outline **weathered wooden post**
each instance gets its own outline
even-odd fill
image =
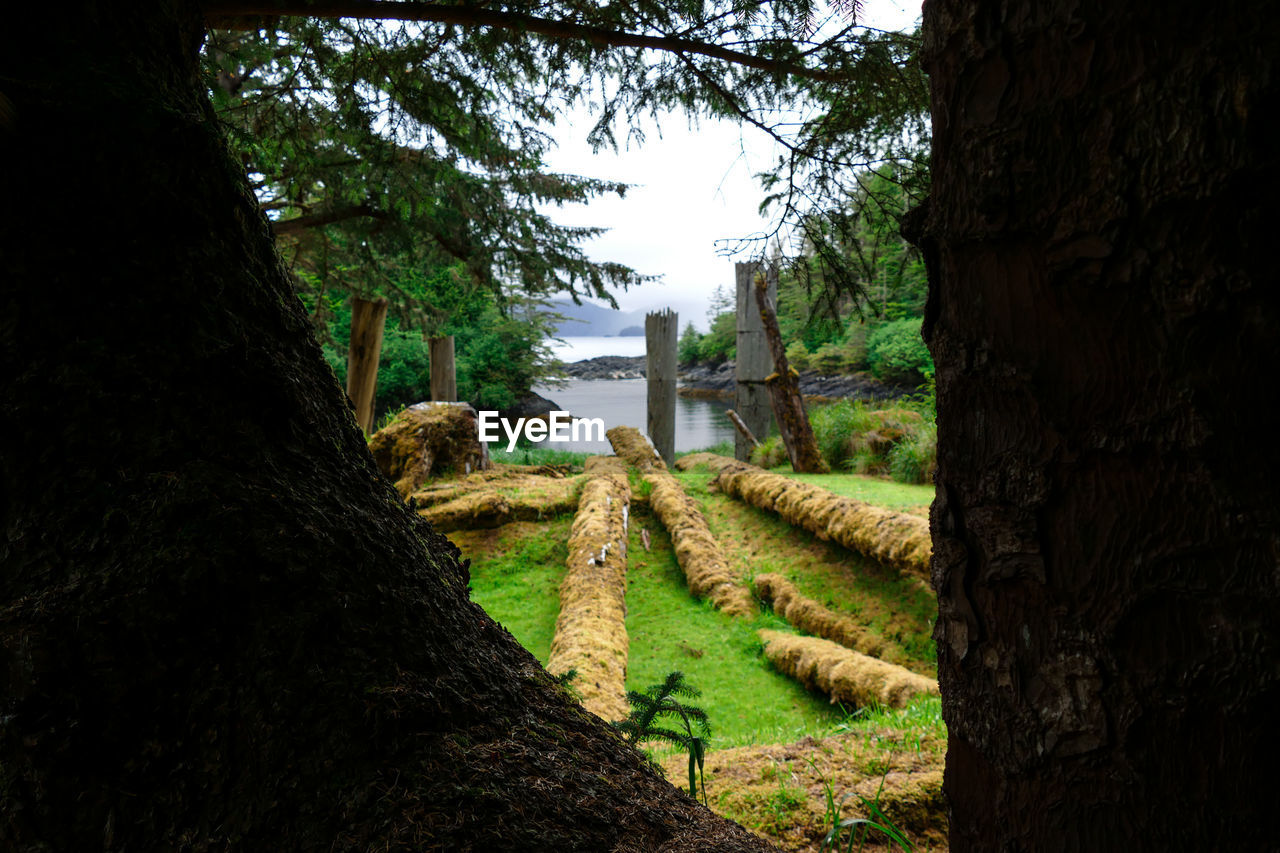
[[[432,401],[455,402],[457,398],[454,336],[429,338],[430,387]]]
[[[648,313],[645,320],[646,346],[647,406],[647,432],[660,456],[670,466],[674,461],[677,363],[678,314],[669,308],[659,312]]]
[[[769,436],[771,410],[769,395],[764,382],[774,368],[753,290],[754,278],[760,268],[760,263],[735,263],[736,292],[736,352],[734,408],[751,434],[762,441]],[[753,445],[740,431],[735,434],[735,459],[748,462]],[[770,296],[776,299],[776,278],[770,278]]]
[[[389,302],[384,296],[370,301],[354,295],[352,301],[351,331],[347,365],[347,393],[355,408],[357,422],[366,435],[370,434],[374,423],[376,382],[385,322]]]

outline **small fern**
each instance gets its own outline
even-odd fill
[[[683,672],[673,671],[667,675],[663,682],[651,686],[643,692],[629,691],[627,697],[632,709],[627,719],[613,723],[630,744],[637,746],[644,741],[659,740],[671,743],[689,754],[689,794],[697,799],[697,782],[701,781],[703,803],[707,802],[704,767],[710,728],[707,714],[700,707],[685,703],[680,699],[697,699],[701,691],[687,683]],[[671,720],[672,727],[663,726],[667,720]]]

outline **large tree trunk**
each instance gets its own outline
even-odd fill
[[[919,226],[932,281],[925,331],[938,368],[939,438],[938,496],[932,512],[940,678],[950,739],[946,776],[953,850],[1273,849],[1280,691],[1278,393],[1280,312],[1273,230],[1266,211],[1277,203],[1280,18],[1276,4],[1053,2],[971,3],[935,0],[925,5],[926,49],[934,102],[933,192]]]
[[[0,649],[0,849],[403,849],[465,850],[758,849],[761,844],[660,780],[601,721],[577,707],[514,640],[467,599],[467,568],[449,542],[408,511],[372,461],[275,254],[267,224],[221,143],[194,67],[201,22],[187,5],[157,2],[26,5],[42,20],[6,19],[0,33],[0,432],[5,438],[0,487]]]

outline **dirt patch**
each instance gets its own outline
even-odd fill
[[[713,454],[700,453],[687,456],[676,462],[681,471],[697,465],[706,465],[718,472],[714,483],[722,492],[759,508],[775,512],[790,524],[806,529],[821,539],[828,539],[902,571],[908,572],[926,581],[930,579],[931,540],[928,521],[917,516],[894,511],[837,495],[825,489],[763,470],[755,466]]]
[[[895,708],[904,708],[909,700],[919,694],[938,695],[938,682],[907,669],[852,650],[831,641],[761,629],[758,634],[765,645],[765,655],[778,670],[797,679],[808,688],[819,690],[837,701],[860,707],[874,704]]]
[[[879,736],[859,733],[819,739],[809,738],[789,744],[713,749],[706,756],[707,791],[713,811],[735,820],[789,853],[817,853],[831,824],[827,810],[828,787],[837,804],[848,794],[840,817],[869,817],[856,794],[875,801],[888,817],[920,849],[945,850],[947,827],[946,803],[942,793],[943,745],[886,732]],[[676,754],[661,761],[669,780],[682,780],[687,773],[687,758]],[[883,850],[883,836],[867,835],[865,850]]]
[[[490,466],[486,445],[478,440],[475,409],[465,403],[419,403],[405,409],[386,427],[374,434],[369,441],[369,448],[380,471],[392,481],[402,497],[406,497],[428,479],[450,473],[465,474],[486,469]]]
[[[559,676],[573,669],[577,674],[570,686],[580,694],[584,708],[607,720],[622,720],[630,712],[625,689],[628,641],[625,625],[626,560],[630,494],[626,464],[613,457],[592,457],[586,464],[586,480],[569,537],[567,570],[560,587],[560,609],[546,669]]]

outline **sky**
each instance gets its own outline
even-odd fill
[[[722,121],[702,121],[692,130],[683,114],[672,114],[655,126],[646,126],[643,146],[593,153],[586,140],[592,119],[581,112],[560,121],[552,133],[558,144],[547,158],[551,170],[626,182],[634,185],[622,200],[613,195],[551,211],[555,220],[566,225],[601,226],[610,230],[583,246],[593,260],[622,262],[642,273],[661,276],[661,280],[615,294],[621,310],[647,311],[670,306],[680,313],[682,327],[687,320],[705,331],[709,304],[717,285],[732,291],[734,258],[722,256],[715,241],[765,233],[772,223],[757,211],[765,194],[753,176],[777,158],[774,143],[758,130]],[[863,24],[884,29],[907,29],[919,17],[920,5],[914,0],[867,0],[863,5]]]

